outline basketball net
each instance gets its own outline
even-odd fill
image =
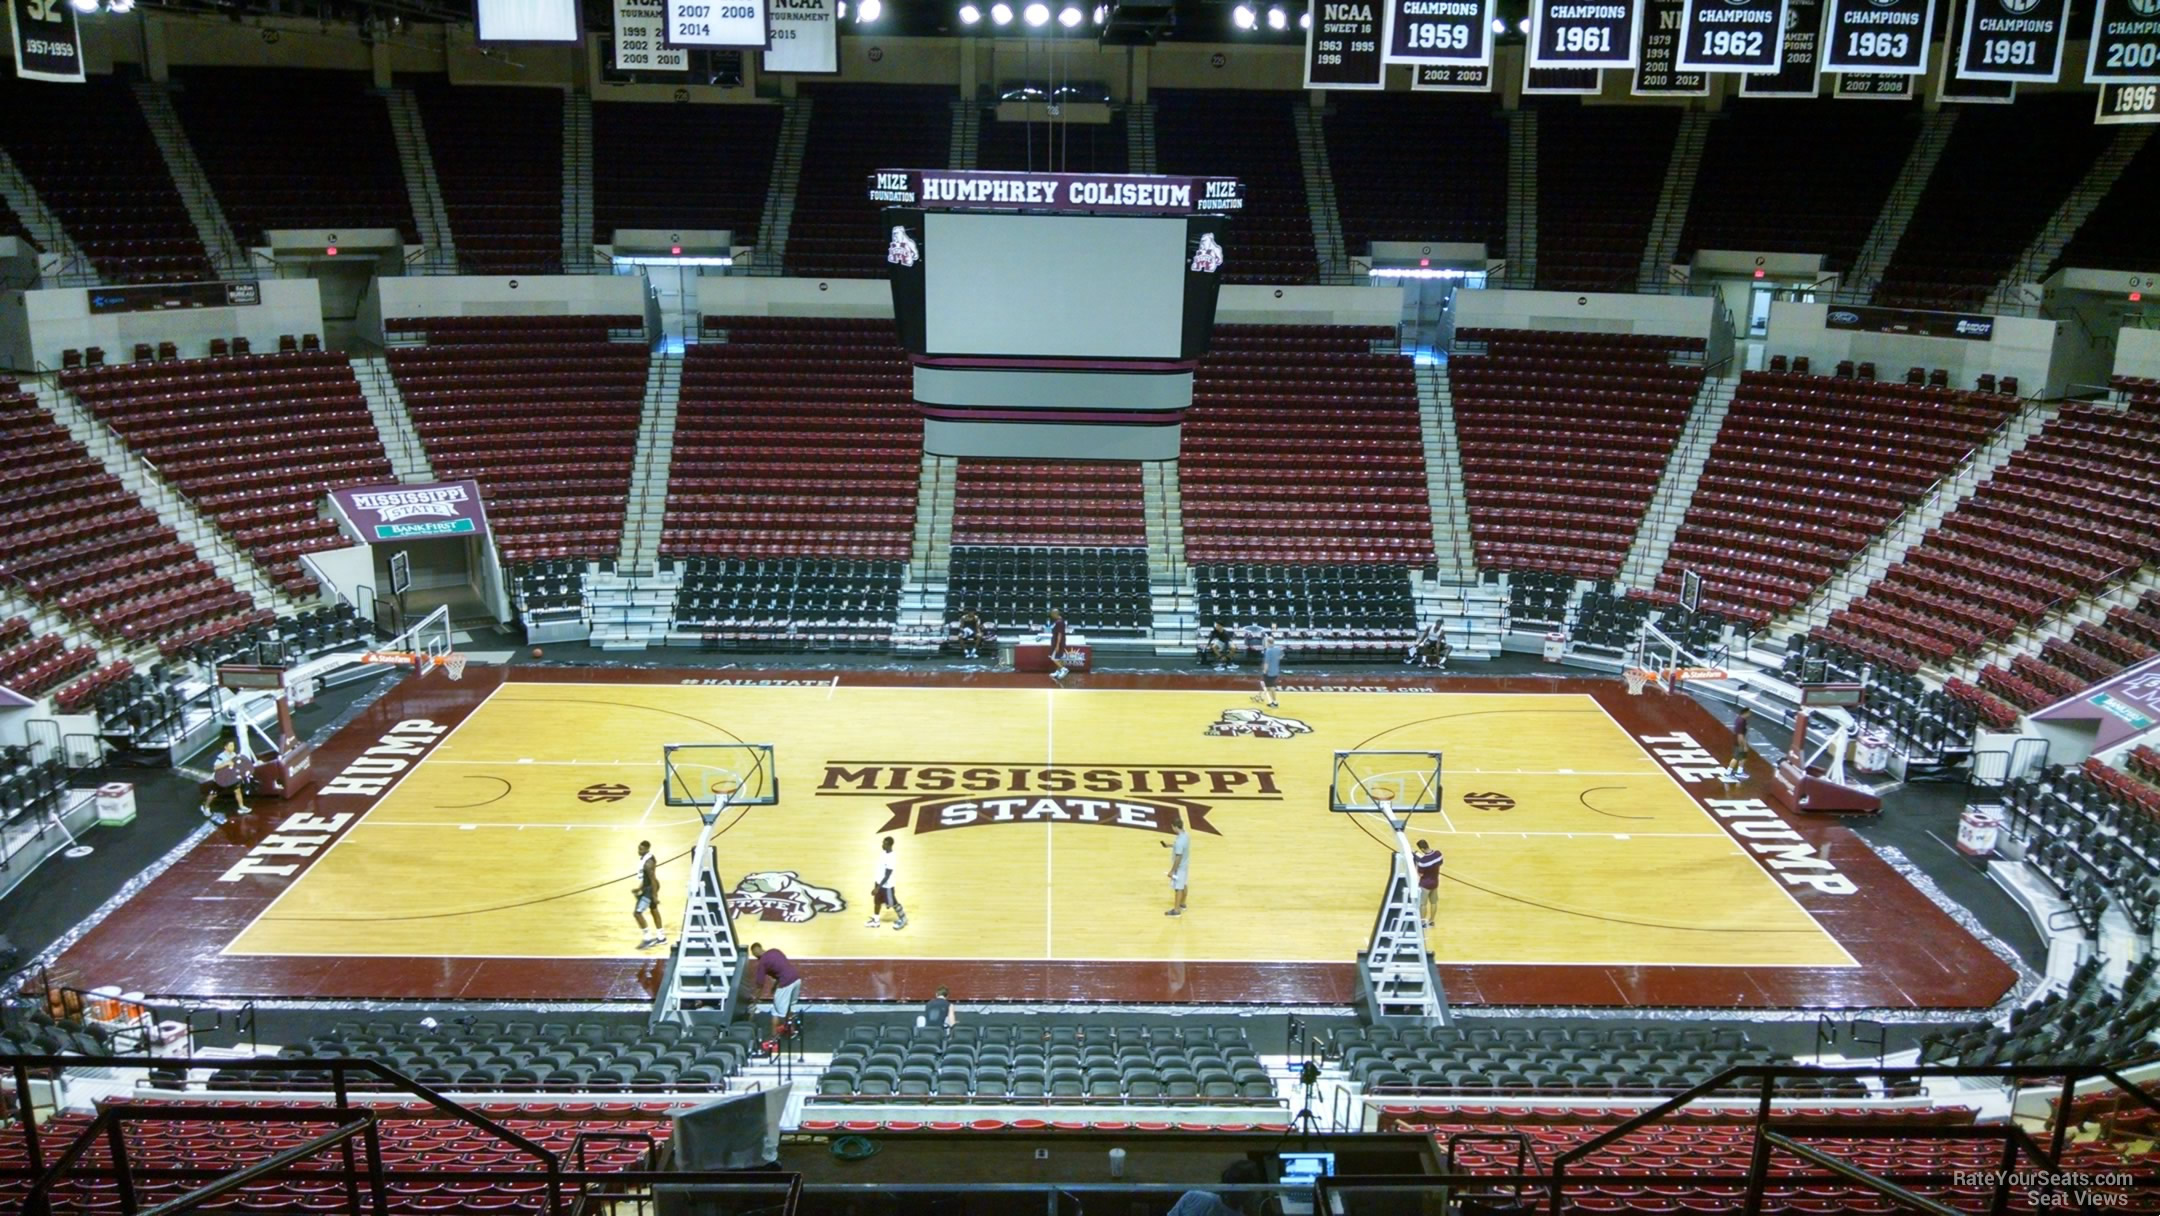
[[[433,654],[401,650],[364,651],[358,660],[363,664],[411,664],[417,672],[423,672],[431,667],[442,669],[451,681],[461,680],[467,664],[467,656],[460,652]]]
[[[1625,668],[1623,673],[1629,695],[1638,696],[1642,694],[1652,678],[1651,673],[1644,669],[1633,667]]]

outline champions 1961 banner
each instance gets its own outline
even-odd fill
[[[474,480],[349,488],[330,491],[330,504],[350,533],[364,543],[486,537],[488,529],[480,489]]]
[[[1534,69],[1633,68],[1637,58],[1636,29],[1642,17],[1643,0],[1531,0],[1528,67]]]

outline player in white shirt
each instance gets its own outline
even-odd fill
[[[875,875],[872,888],[873,912],[866,922],[866,927],[881,928],[883,908],[890,906],[896,916],[895,930],[905,929],[908,922],[904,908],[897,897],[895,882],[896,862],[894,851],[895,838],[888,836],[883,838],[880,850],[875,859]]]

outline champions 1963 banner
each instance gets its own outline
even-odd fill
[[[364,543],[374,543],[451,538],[486,537],[488,529],[480,489],[474,480],[349,488],[330,491],[331,506],[352,534]]]

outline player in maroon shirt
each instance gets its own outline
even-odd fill
[[[782,951],[753,942],[749,947],[754,963],[750,975],[752,990],[761,997],[768,982],[772,987],[772,1036],[776,1041],[780,1036],[780,1028],[793,1012],[800,993],[802,977],[800,971]]]

